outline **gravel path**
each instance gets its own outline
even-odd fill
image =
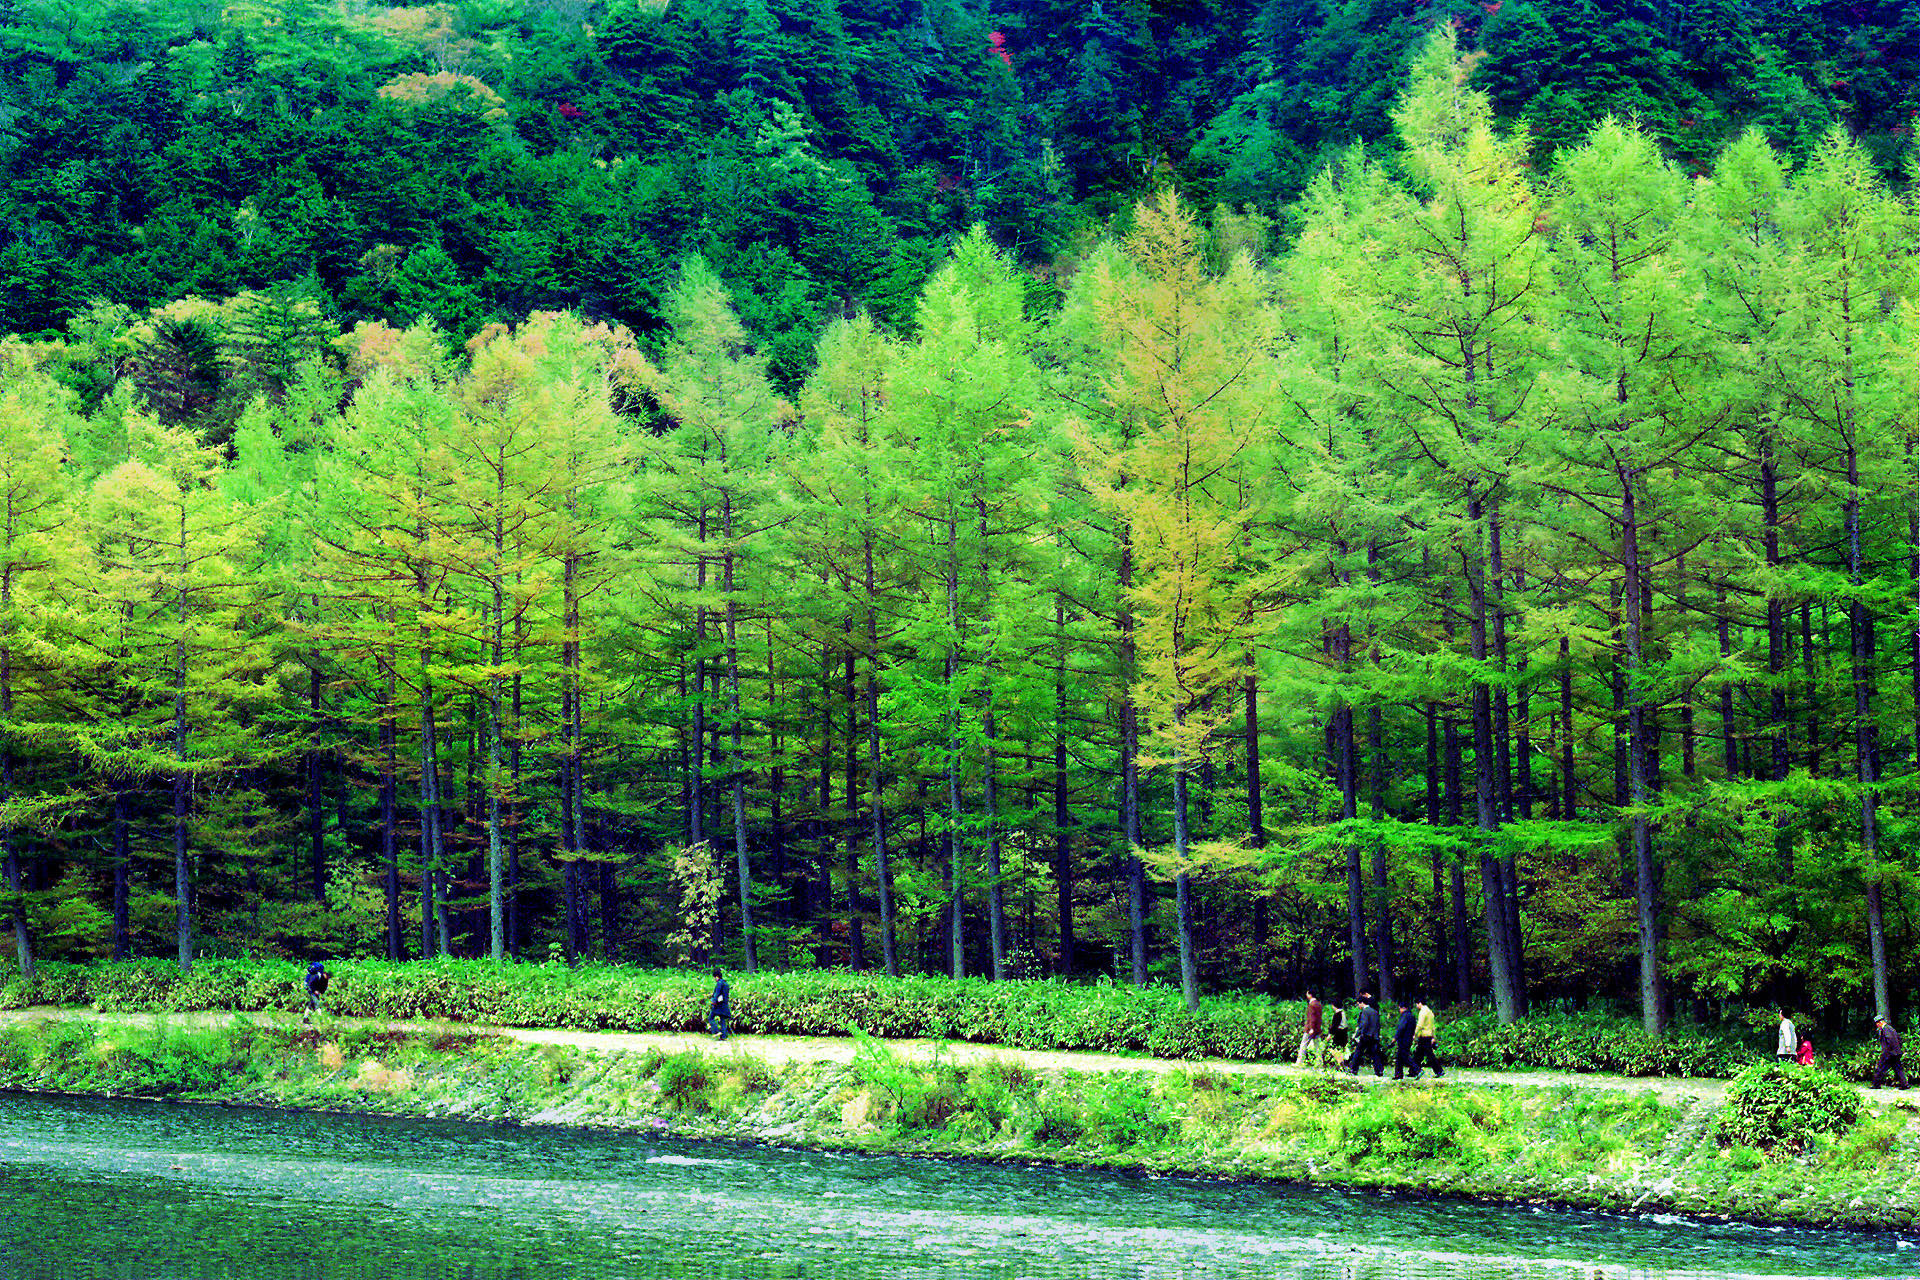
[[[585,1032],[555,1029],[496,1027],[445,1021],[394,1021],[326,1016],[319,1025],[341,1027],[380,1026],[409,1031],[497,1035],[523,1042],[608,1051],[698,1052],[749,1055],[776,1064],[853,1061],[858,1052],[858,1043],[848,1038],[736,1035],[724,1042],[698,1034]],[[1307,1074],[1289,1063],[1232,1061],[1221,1059],[1182,1060],[1115,1054],[1023,1050],[957,1041],[897,1040],[885,1042],[894,1053],[908,1059],[929,1060],[940,1053],[953,1061],[1015,1060],[1036,1068],[1085,1072],[1205,1070],[1227,1074],[1295,1076]],[[1538,1072],[1500,1072],[1456,1067],[1438,1080],[1429,1075],[1396,1087],[1446,1087],[1458,1085],[1502,1085],[1651,1091],[1670,1103],[1688,1096],[1716,1102],[1724,1095],[1725,1080],[1631,1078],[1617,1075]],[[0,1011],[0,1027],[44,1020],[112,1021],[121,1023],[208,1026],[227,1021],[227,1013],[122,1014],[50,1007]],[[255,1020],[289,1027],[298,1021],[292,1013],[265,1012],[246,1015]],[[1379,1079],[1364,1071],[1352,1079],[1367,1086],[1397,1086],[1390,1074]]]
[[[555,1029],[496,1027],[448,1021],[394,1021],[330,1016],[321,1018],[321,1027],[381,1027],[415,1032],[496,1035],[527,1043],[562,1045],[605,1051],[659,1051],[749,1055],[774,1064],[853,1061],[858,1044],[849,1038],[736,1035],[724,1042],[698,1034],[585,1032]],[[1182,1060],[1112,1054],[1024,1050],[956,1041],[896,1040],[884,1042],[897,1056],[924,1061],[943,1053],[949,1060],[970,1063],[995,1059],[1019,1061],[1035,1068],[1089,1072],[1204,1070],[1226,1074],[1292,1076],[1311,1074],[1286,1063],[1212,1059]],[[1668,1104],[1691,1098],[1716,1105],[1724,1096],[1728,1081],[1716,1079],[1626,1077],[1621,1075],[1455,1068],[1438,1080],[1427,1074],[1415,1082],[1399,1082],[1365,1073],[1348,1078],[1367,1086],[1428,1088],[1485,1085],[1549,1088],[1566,1086],[1652,1093]],[[81,1020],[211,1026],[234,1016],[226,1013],[122,1014],[50,1007],[0,1011],[0,1027],[46,1020]],[[1916,1096],[1889,1089],[1878,1093],[1861,1084],[1864,1098],[1873,1105]],[[254,1020],[288,1026],[297,1024],[297,1014],[271,1011],[246,1015]]]

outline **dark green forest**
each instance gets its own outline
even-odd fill
[[[1439,21],[1456,22],[1500,122],[1529,129],[1529,161],[1539,172],[1607,115],[1636,120],[1684,170],[1699,173],[1749,126],[1798,164],[1831,127],[1845,127],[1888,181],[1903,184],[1920,97],[1920,16],[1899,0],[1441,0],[1437,3],[1067,0],[532,0],[394,7],[359,2],[0,0],[0,332],[63,334],[101,301],[133,310],[298,282],[339,325],[378,319],[402,326],[427,313],[462,341],[485,323],[560,308],[655,335],[681,258],[701,254],[728,285],[783,390],[797,389],[824,324],[857,309],[902,326],[952,237],[980,224],[1045,287],[1147,189],[1172,180],[1203,209],[1222,203],[1266,216],[1276,241],[1298,231],[1292,207],[1314,175],[1350,144],[1396,149],[1390,116],[1414,45]]]
[[[115,7],[2,1],[0,438],[0,832],[13,965],[88,956],[451,955],[1175,981],[1184,991],[1322,986],[1489,1000],[1504,1021],[1540,1002],[1622,1001],[1657,1032],[1677,1013],[1749,1002],[1904,1010],[1920,970],[1920,488],[1916,488],[1914,14],[1901,5],[1483,3],[1450,6],[803,4]]]

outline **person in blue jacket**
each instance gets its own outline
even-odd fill
[[[314,959],[310,964],[305,975],[306,1003],[302,1018],[303,1023],[310,1023],[314,1015],[320,1011],[322,997],[326,991],[330,982],[330,976],[322,960]]]
[[[711,999],[708,1023],[710,1033],[723,1041],[728,1038],[730,1017],[729,999],[730,993],[729,985],[721,969],[715,968],[713,972],[715,983]]]

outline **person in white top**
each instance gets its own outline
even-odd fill
[[[1799,1048],[1799,1035],[1787,1009],[1781,1008],[1776,1049],[1776,1060],[1783,1064],[1792,1064],[1796,1062]]]

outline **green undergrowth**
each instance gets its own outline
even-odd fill
[[[864,1037],[852,1063],[772,1066],[733,1045],[673,1051],[599,1052],[455,1032],[412,1033],[323,1020],[312,1029],[234,1017],[218,1022],[40,1019],[0,1029],[0,1087],[668,1132],[834,1149],[1097,1166],[1816,1223],[1912,1227],[1920,1210],[1920,1110],[1904,1102],[1845,1118],[1829,1103],[1794,1104],[1809,1088],[1804,1080],[1754,1084],[1793,1103],[1666,1101],[1650,1090],[1362,1083],[1345,1076],[1274,1076],[1196,1067],[1087,1073],[1039,1070],[1016,1059],[963,1060],[943,1052],[917,1057]],[[1760,1114],[1771,1141],[1738,1124]]]
[[[915,976],[900,978],[822,970],[733,976],[734,1029],[746,1034],[953,1040],[1037,1050],[1131,1053],[1178,1059],[1274,1060],[1293,1056],[1305,1007],[1255,994],[1209,996],[1190,1014],[1175,988]],[[703,1028],[712,979],[703,973],[597,966],[499,965],[477,959],[403,963],[357,962],[336,967],[327,1009],[337,1015],[595,1031],[684,1032]],[[1618,1073],[1638,1077],[1732,1077],[1772,1045],[1772,1031],[1734,1035],[1682,1030],[1651,1037],[1633,1019],[1600,1013],[1536,1015],[1503,1026],[1489,1011],[1443,1014],[1439,1049],[1449,1063],[1484,1069]],[[301,965],[289,961],[203,960],[185,975],[171,961],[149,960],[42,965],[30,981],[0,964],[0,1009],[52,1005],[116,1012],[288,1011],[301,1006]],[[1824,1060],[1852,1079],[1866,1079],[1875,1051],[1862,1042],[1843,1046]],[[1919,1033],[1909,1049],[1909,1074],[1920,1074]]]

